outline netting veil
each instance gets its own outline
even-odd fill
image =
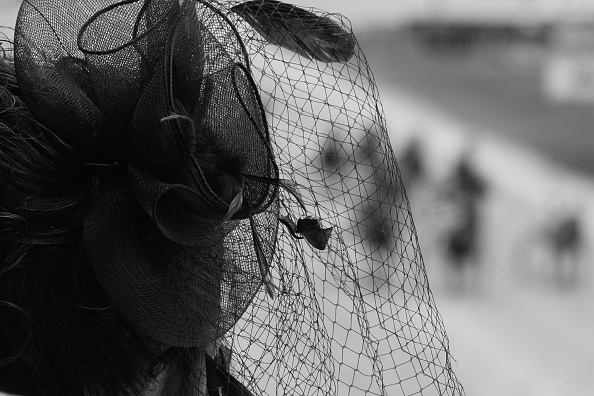
[[[408,201],[386,130],[381,103],[371,72],[346,19],[316,10],[307,10],[272,0],[234,1],[186,0],[25,0],[15,30],[15,66],[24,99],[34,116],[78,152],[96,183],[97,192],[86,211],[83,230],[85,247],[97,279],[124,316],[141,333],[166,345],[203,347],[224,338],[232,351],[230,371],[253,395],[458,395],[464,393],[452,370],[447,337],[429,287]]]

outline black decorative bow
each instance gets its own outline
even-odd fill
[[[235,323],[261,284],[260,260],[269,260],[273,252],[265,247],[275,236],[276,208],[276,185],[242,177],[246,174],[273,180],[278,178],[262,104],[241,51],[241,43],[223,18],[206,5],[174,1],[124,1],[102,8],[90,1],[84,8],[76,2],[34,1],[22,6],[15,34],[15,64],[25,99],[36,118],[67,142],[78,149],[100,186],[86,213],[83,230],[86,249],[97,276],[117,306],[144,333],[170,345],[198,345],[215,338]],[[251,235],[244,231],[264,227],[266,231]],[[231,246],[231,240],[244,245],[240,250]]]
[[[15,30],[15,66],[25,101],[36,118],[78,151],[99,189],[86,212],[83,228],[85,247],[97,277],[123,314],[144,333],[169,345],[190,346],[210,342],[232,326],[245,310],[264,279],[269,294],[273,293],[268,263],[272,257],[279,219],[278,188],[283,185],[298,198],[296,190],[279,179],[263,105],[251,74],[243,42],[227,16],[208,1],[133,0],[96,2],[33,0],[22,5]],[[231,8],[269,41],[320,61],[345,61],[353,54],[354,38],[332,22],[295,7],[272,1],[250,1]],[[315,248],[325,249],[331,229],[322,229],[316,219],[300,219],[295,226],[283,219],[293,233],[301,233]],[[303,34],[303,24],[320,26],[307,36]]]

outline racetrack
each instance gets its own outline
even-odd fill
[[[471,129],[466,119],[457,117],[430,102],[413,99],[410,94],[399,89],[389,90],[380,88],[390,135],[398,158],[412,138],[421,143],[426,175],[408,191],[425,263],[437,306],[443,317],[455,363],[454,370],[469,396],[491,396],[502,395],[533,396],[590,395],[591,389],[590,362],[594,347],[589,335],[594,329],[591,301],[594,296],[591,241],[594,235],[594,184],[590,178],[565,169],[545,156],[504,139],[506,132],[500,129],[491,129],[477,133]],[[473,270],[464,282],[450,283],[455,274],[446,260],[440,242],[447,213],[436,192],[460,156],[469,153],[476,170],[487,183],[487,195],[482,205],[479,233],[479,258],[469,269]],[[555,269],[560,268],[547,239],[542,239],[542,233],[558,213],[575,211],[579,216],[585,239],[576,268],[580,279],[575,284],[564,286],[555,281]]]

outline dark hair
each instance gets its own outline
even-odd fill
[[[88,261],[82,234],[83,213],[96,189],[96,180],[91,169],[80,160],[74,150],[34,119],[21,99],[12,59],[7,56],[0,58],[0,363],[0,391],[23,395],[140,395],[155,375],[154,368],[164,360],[175,360],[187,365],[189,350],[171,349],[165,352],[141,337],[125,322],[96,279]]]

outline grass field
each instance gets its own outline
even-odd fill
[[[440,53],[430,52],[420,46],[408,32],[387,30],[359,35],[359,41],[369,61],[380,88],[380,92],[394,89],[429,100],[454,116],[465,119],[472,128],[494,130],[519,144],[541,151],[563,165],[594,176],[594,105],[559,105],[548,101],[542,96],[540,64],[549,55],[546,48],[531,46],[491,46],[487,48],[476,48],[471,51],[447,51]]]

